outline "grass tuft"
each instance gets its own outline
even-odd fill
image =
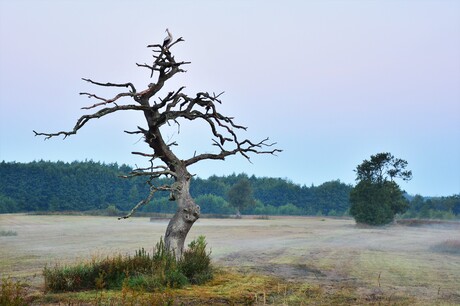
[[[19,281],[15,281],[10,278],[4,278],[1,280],[0,293],[0,305],[16,306],[17,305],[27,305],[26,298],[27,293],[25,284]]]
[[[90,262],[85,262],[70,266],[63,266],[45,267],[43,273],[45,280],[45,292],[62,292],[88,290],[119,289],[126,287],[132,289],[151,291],[169,288],[181,288],[189,284],[201,284],[211,279],[213,275],[210,258],[210,253],[206,252],[206,244],[204,236],[200,236],[197,240],[191,242],[182,259],[177,261],[173,253],[167,250],[162,239],[157,244],[152,255],[143,249],[136,251],[134,256],[124,255],[117,255],[100,259],[93,258]]]

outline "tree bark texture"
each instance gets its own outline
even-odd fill
[[[191,196],[189,191],[190,187],[190,179],[192,177],[187,174],[182,177],[179,176],[176,182],[177,186],[176,190],[172,192],[178,207],[175,214],[171,219],[168,225],[165,235],[165,244],[168,249],[174,252],[176,256],[180,257],[184,249],[185,240],[193,224],[200,216],[200,208],[194,201]]]

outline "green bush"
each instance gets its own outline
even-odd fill
[[[302,214],[302,210],[291,203],[288,203],[288,204],[278,207],[278,213],[282,215],[300,215]]]
[[[154,291],[155,289],[162,288],[163,284],[161,282],[159,278],[150,275],[146,275],[140,274],[141,275],[134,276],[130,278],[127,278],[124,284],[124,286],[128,287],[135,290],[146,291]]]
[[[164,286],[170,288],[181,288],[186,285],[190,283],[189,279],[184,275],[180,269],[174,269],[166,272],[164,282]]]
[[[71,266],[63,266],[45,267],[43,272],[45,280],[45,291],[57,292],[102,289],[117,289],[126,286],[132,288],[152,291],[156,289],[173,288],[180,288],[190,283],[201,284],[212,278],[212,270],[210,258],[210,253],[206,252],[206,246],[205,237],[201,236],[189,244],[189,249],[185,250],[182,258],[177,261],[174,253],[167,250],[162,239],[157,244],[152,255],[142,249],[136,251],[134,256],[124,255],[118,255],[101,259],[93,259],[92,261]]]
[[[228,202],[222,197],[210,194],[203,194],[196,197],[195,200],[196,204],[200,206],[200,210],[202,214],[231,214],[234,212],[234,208],[230,206]]]
[[[210,255],[212,253],[206,251],[207,244],[204,236],[199,236],[198,238],[190,243],[187,250],[185,250],[181,259],[179,263],[179,269],[186,277],[192,284],[202,284],[211,279],[213,274]]]
[[[118,216],[122,213],[120,211],[115,205],[111,204],[112,205],[108,205],[105,209],[105,214],[109,216]]]
[[[393,221],[396,214],[400,213],[404,213],[408,206],[407,200],[404,199],[403,194],[398,185],[393,182],[374,183],[362,180],[352,190],[350,194],[350,213],[355,219],[357,223],[372,225],[384,225]]]

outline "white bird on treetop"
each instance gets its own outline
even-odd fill
[[[167,48],[171,43],[173,39],[173,37],[168,28],[167,27],[166,31],[168,35],[165,38],[163,43],[163,47]]]

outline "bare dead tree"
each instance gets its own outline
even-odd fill
[[[184,93],[184,87],[168,93],[162,98],[156,97],[166,82],[178,73],[185,72],[182,67],[191,63],[183,61],[176,61],[170,50],[177,44],[183,41],[182,37],[166,46],[158,44],[146,46],[153,50],[153,64],[137,64],[137,66],[148,69],[152,78],[155,74],[156,83],[150,83],[146,89],[138,92],[132,83],[103,83],[83,78],[83,80],[97,86],[123,88],[127,89],[111,98],[105,98],[91,93],[83,92],[79,94],[98,101],[81,109],[94,111],[82,116],[78,119],[72,130],[53,133],[43,133],[34,131],[36,136],[43,136],[47,139],[58,136],[67,137],[76,133],[91,120],[103,117],[119,111],[133,110],[143,112],[148,128],[137,127],[136,131],[124,131],[129,134],[141,134],[154,153],[132,152],[134,154],[147,157],[150,161],[150,167],[135,169],[122,177],[127,178],[141,176],[147,176],[150,189],[148,196],[133,207],[129,213],[120,219],[129,218],[141,207],[149,203],[153,198],[155,193],[161,191],[170,192],[170,199],[177,202],[177,211],[170,221],[165,234],[165,243],[168,249],[175,252],[176,256],[181,256],[187,234],[194,223],[200,216],[200,208],[194,201],[189,193],[190,183],[192,176],[186,168],[191,165],[204,160],[224,160],[227,156],[239,154],[249,160],[251,154],[275,154],[282,151],[273,147],[276,143],[270,143],[268,138],[255,142],[248,139],[238,139],[237,130],[246,130],[246,127],[236,124],[232,117],[225,116],[218,112],[217,107],[221,102],[220,98],[221,94],[211,94],[207,92],[199,92],[193,97]],[[180,120],[202,120],[207,124],[213,136],[213,145],[217,148],[215,153],[203,153],[184,159],[178,158],[170,148],[177,143],[166,143],[160,129],[166,124],[179,124]],[[153,179],[165,176],[173,178],[171,185],[154,186]],[[131,103],[122,103],[122,99],[130,98]],[[155,96],[159,101],[152,101]]]

